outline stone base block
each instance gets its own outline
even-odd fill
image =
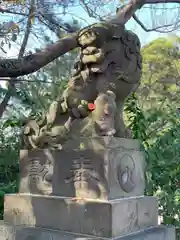
[[[138,140],[109,137],[95,137],[93,138],[82,138],[68,141],[62,150],[56,150],[52,151],[48,150],[21,150],[20,155],[20,187],[19,192],[26,193],[74,197],[78,197],[100,199],[110,200],[122,197],[137,196],[144,195],[145,182],[144,173],[145,164],[144,153],[140,149],[140,144]]]
[[[30,227],[12,226],[8,224],[1,221],[0,226],[0,239],[3,240],[108,240],[114,240],[167,240],[175,240],[175,229],[171,227],[159,226],[150,228],[134,233],[122,237],[112,238],[106,238],[96,237],[85,235],[65,232],[61,231],[57,231],[50,229],[41,228],[35,227]]]
[[[86,234],[101,237],[109,238],[116,237],[146,228],[152,226],[156,226],[158,222],[157,200],[153,197],[135,197],[123,198],[118,200],[104,201],[101,200],[97,201],[88,199],[66,198],[50,196],[19,194],[5,195],[4,214],[4,220],[10,224],[42,227],[82,234]]]
[[[0,240],[94,240],[101,239],[103,238],[98,238],[91,236],[75,234],[76,233],[70,233],[61,231],[57,231],[52,229],[48,229],[35,227],[30,227],[26,226],[26,227],[21,226],[17,226],[11,225],[2,221],[1,220],[0,227]]]

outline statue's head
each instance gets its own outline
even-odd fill
[[[111,91],[107,91],[106,93],[102,94],[101,94],[97,97],[95,101],[95,105],[99,105],[98,112],[100,115],[104,115],[104,113],[107,117],[107,115],[111,115],[114,111],[115,107],[115,101],[116,97],[114,93]]]
[[[102,133],[113,132],[114,135],[114,127],[113,129],[114,123],[114,116],[116,107],[115,98],[116,98],[115,94],[111,91],[107,91],[106,93],[102,94],[99,95],[95,101],[96,108],[92,115],[95,122],[99,128],[99,129]]]

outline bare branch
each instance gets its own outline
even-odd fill
[[[48,28],[55,33],[56,33],[57,36],[60,37],[62,33],[61,30],[62,29],[67,32],[76,32],[74,31],[70,31],[73,30],[65,26],[63,26],[62,20],[58,19],[55,14],[54,14],[49,10],[48,3],[45,3],[47,2],[43,0],[39,0],[38,4],[38,8],[37,12],[39,20],[42,22],[41,18],[47,22],[48,22]]]
[[[117,24],[122,25],[126,24],[129,19],[133,16],[133,14],[145,4],[145,0],[130,0],[132,1],[128,1],[130,2],[119,9],[118,10],[116,16],[109,21],[112,23],[113,23]]]
[[[103,18],[96,13],[96,11],[94,11],[90,8],[89,7],[87,3],[83,0],[80,1],[82,6],[87,13],[90,18],[96,18],[97,20],[97,18],[101,21],[103,21]]]
[[[59,23],[54,19],[53,15],[49,10],[48,6],[46,6],[46,4],[44,0],[39,0],[38,3],[38,13],[39,17],[38,17],[40,21],[40,18],[42,18],[47,21],[49,22],[49,26],[48,26],[51,31],[55,32],[58,37],[60,37],[60,34],[61,32]]]
[[[16,12],[6,9],[4,9],[0,7],[0,12],[3,13],[7,13],[17,15],[24,16],[28,16],[28,14],[20,12]]]
[[[55,22],[55,18],[54,20],[51,15],[53,14],[47,14],[49,13],[43,14],[43,12],[39,10],[37,12],[37,16],[34,16],[39,19],[39,21],[46,25],[51,31],[56,32],[56,33],[59,38],[60,34],[60,30],[58,29],[63,29],[65,31],[69,32],[68,29],[61,25],[56,21]],[[26,16],[27,18],[28,14],[19,12],[12,11],[7,9],[1,8],[0,7],[0,12],[3,13],[14,14],[12,15]],[[51,24],[49,25],[41,20],[40,17],[40,16],[46,20]],[[56,27],[52,27],[53,24]]]
[[[180,3],[180,1],[178,0],[145,0],[144,4],[156,4],[161,3],[159,4],[168,3]]]
[[[87,13],[89,17],[95,18],[93,17],[95,17],[93,12],[88,6],[84,0],[82,0],[80,1],[83,7]]]
[[[156,31],[162,33],[172,32],[172,31],[176,30],[175,28],[171,30],[167,31],[159,30],[160,29],[163,27],[164,28],[170,27],[174,25],[176,26],[180,20],[176,23],[174,24],[169,24],[161,26],[160,26],[153,28],[150,29],[146,28],[144,24],[140,21],[136,15],[137,14],[133,14],[133,19],[141,26],[144,31],[148,32],[152,31]]]
[[[47,16],[42,14],[43,13],[39,13],[39,15],[37,16],[40,22],[44,24],[46,26],[53,32],[55,32],[58,37],[60,37],[61,33],[60,29],[62,29],[67,32],[69,32],[68,29],[56,22],[52,22],[53,20]],[[46,20],[47,21],[51,24],[49,24],[45,22]],[[41,18],[41,17],[45,20],[45,21],[43,21]],[[51,25],[55,25],[55,27],[53,26]]]

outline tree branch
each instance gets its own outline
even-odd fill
[[[118,25],[123,25],[127,23],[129,19],[133,16],[133,14],[145,4],[145,0],[130,0],[129,3],[128,3],[122,7],[118,9],[116,16],[110,20],[111,23],[120,24]]]
[[[180,3],[180,1],[178,0],[145,0],[145,3],[143,4],[157,4],[170,3]]]
[[[174,30],[176,29],[171,30],[171,31],[167,31],[159,30],[160,29],[163,27],[166,27],[164,28],[169,27],[170,27],[174,25],[177,25],[178,21],[176,24],[168,24],[161,26],[156,27],[151,29],[146,28],[144,24],[139,20],[135,13],[133,15],[133,19],[141,26],[144,31],[148,32],[152,31],[156,31],[161,33],[165,33],[173,31]]]
[[[0,12],[3,13],[7,13],[11,14],[24,16],[28,16],[28,14],[19,12],[15,12],[7,9],[4,9],[0,7]]]
[[[77,37],[77,33],[73,34],[70,34],[56,42],[56,43],[48,45],[45,49],[40,52],[37,52],[33,54],[22,57],[24,58],[16,59],[1,59],[0,62],[0,77],[16,77],[29,74],[38,70],[44,66],[51,62],[60,56],[72,50],[77,47],[78,47]]]
[[[50,30],[56,34],[58,38],[61,36],[61,30],[59,29],[65,30],[63,31],[69,32],[69,30],[65,27],[64,26],[59,24],[51,18],[50,19],[47,15],[43,15],[43,13],[39,13],[39,15],[37,17],[40,22],[47,26]],[[45,20],[43,21],[42,19],[41,21],[41,17]],[[50,22],[49,23],[49,24],[45,22],[44,21]]]
[[[49,26],[47,27],[49,27],[51,31],[55,32],[58,37],[60,37],[61,29],[60,31],[60,26],[56,20],[53,15],[50,11],[47,4],[44,0],[39,0],[37,4],[38,4],[38,14],[45,20],[49,22]]]
[[[56,20],[52,18],[52,13],[49,17],[49,14],[43,14],[42,11],[38,10],[37,12],[37,16],[34,17],[36,17],[40,20],[39,21],[46,25],[50,30],[56,33],[59,38],[60,34],[60,30],[58,29],[63,29],[65,31],[69,32],[67,28],[61,25],[57,22],[56,21]],[[4,9],[0,7],[0,12],[3,13],[7,13],[16,15],[25,16],[26,16],[27,18],[28,14],[19,12],[15,12],[7,9]],[[49,25],[41,20],[40,17],[40,16],[44,19],[50,23],[50,25]],[[55,27],[51,26],[54,25],[55,25]]]

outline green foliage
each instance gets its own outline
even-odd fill
[[[138,138],[142,141],[144,150],[145,150],[147,163],[146,176],[147,185],[146,190],[146,195],[154,195],[158,197],[159,201],[159,213],[163,218],[163,224],[172,224],[180,228],[180,114],[178,117],[177,108],[180,101],[179,94],[180,89],[177,83],[179,76],[178,72],[180,51],[179,46],[179,38],[168,38],[164,39],[160,38],[147,45],[142,49],[143,59],[143,70],[142,83],[136,94],[133,94],[127,101],[125,110],[129,125],[133,131],[134,138]],[[162,81],[166,78],[167,81]]]
[[[17,120],[13,121],[14,120],[9,120],[7,121],[1,121],[0,124],[0,218],[2,219],[3,215],[4,195],[6,193],[13,193],[17,192],[18,184],[18,176],[19,168],[18,164],[19,150],[19,140],[16,129],[18,123]]]
[[[154,122],[154,120],[159,118],[158,112],[156,118],[145,117],[146,113],[141,110],[138,105],[138,100],[135,94],[128,99],[127,105],[125,109],[128,116],[129,116],[130,126],[133,131],[134,137],[139,138],[142,142],[146,153],[147,167],[146,172],[147,170],[147,183],[146,194],[150,195],[154,195],[158,196],[160,209],[160,213],[163,217],[164,224],[172,224],[180,227],[180,163],[180,124],[176,118],[176,122],[177,121],[175,125],[172,124],[165,132],[160,134],[159,136],[153,137],[148,134],[152,121]]]
[[[130,123],[128,126],[133,132],[133,138],[138,139],[142,141],[144,141],[147,139],[146,130],[146,120],[144,115],[142,111],[138,105],[137,102],[137,98],[135,93],[133,93],[131,97],[128,98],[126,103],[125,110],[128,116],[128,119]]]
[[[180,37],[174,36],[175,37],[161,38],[153,41],[142,48],[143,62],[143,71],[142,82],[141,86],[138,91],[139,96],[140,95],[142,102],[142,106],[144,102],[150,110],[154,106],[160,103],[162,100],[169,104],[174,103],[180,101],[179,92],[180,94],[180,89],[178,85],[180,73],[179,71],[180,67],[180,47],[179,49],[180,43]]]

